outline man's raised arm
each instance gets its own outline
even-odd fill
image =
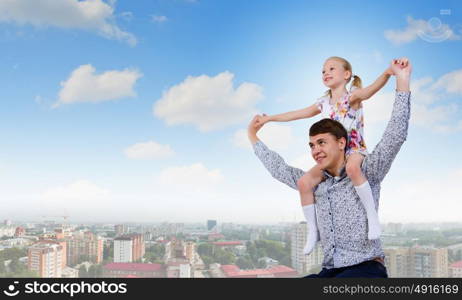
[[[375,180],[381,182],[389,170],[393,161],[407,137],[410,114],[410,93],[409,84],[412,67],[409,61],[405,58],[392,61],[392,69],[396,77],[397,88],[391,118],[381,139],[371,154],[366,157],[363,164],[363,169],[368,180]]]
[[[253,145],[254,151],[257,156],[266,168],[274,178],[287,185],[294,189],[298,189],[297,184],[298,179],[303,176],[304,172],[303,170],[289,166],[285,162],[281,156],[275,152],[270,150],[263,142],[259,140],[256,134],[262,127],[261,123],[257,122],[259,116],[255,116],[250,123],[248,127],[248,135],[249,139]]]

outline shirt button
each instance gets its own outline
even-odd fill
[[[333,248],[335,248],[334,244],[332,247]]]

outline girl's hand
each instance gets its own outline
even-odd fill
[[[391,76],[395,75],[391,67],[392,66],[388,67],[385,71],[385,74]]]
[[[412,70],[412,66],[408,58],[404,57],[402,58],[392,60],[390,68],[394,75],[406,78],[409,78]]]

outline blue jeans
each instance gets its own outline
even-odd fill
[[[313,274],[303,277],[306,278],[330,278],[334,277],[343,278],[349,277],[358,278],[362,277],[365,278],[388,278],[387,272],[385,266],[379,262],[375,261],[368,261],[355,265],[346,267],[329,269],[323,268],[319,274]]]

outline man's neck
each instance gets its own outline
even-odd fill
[[[337,161],[335,165],[329,168],[325,169],[325,171],[329,173],[331,175],[335,177],[340,175],[343,168],[344,168],[345,164],[345,157],[343,157]]]

